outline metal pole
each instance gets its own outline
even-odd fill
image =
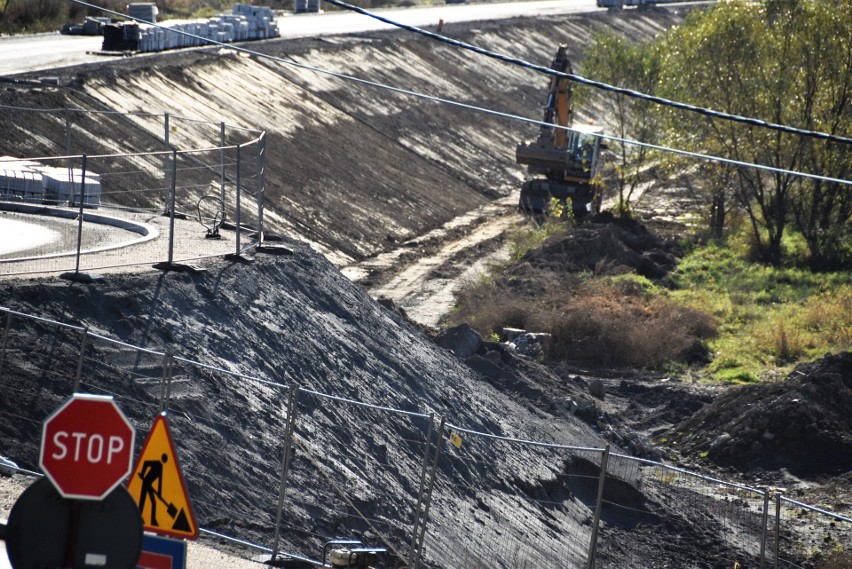
[[[226,127],[224,122],[220,122],[220,190],[223,212],[223,222],[226,217],[225,210],[226,191],[225,187],[226,181],[226,155],[225,151]]]
[[[172,150],[172,170],[171,191],[169,199],[169,218],[170,216],[169,231],[168,258],[168,264],[172,266],[173,260],[173,255],[175,232],[174,228],[175,224],[176,178],[176,162],[177,150]]]
[[[282,466],[279,489],[279,494],[277,507],[273,548],[271,559],[273,562],[277,559],[280,535],[280,525],[283,509],[283,505],[292,446],[292,442],[295,423],[296,408],[298,397],[299,388],[295,386],[291,386],[288,399],[287,416],[287,426],[285,434],[284,449],[282,460]]]
[[[88,338],[88,328],[84,326],[82,337],[76,372],[74,381],[73,392],[71,393],[78,393],[79,391],[82,369],[84,361],[84,356]]]
[[[608,457],[610,452],[610,445],[606,444],[601,459],[601,474],[600,474],[596,500],[596,504],[589,550],[589,554],[587,566],[588,569],[594,569],[594,565],[596,553],[599,523],[601,515],[602,504],[606,473],[608,461]]]
[[[237,145],[236,150],[236,248],[235,255],[239,256],[241,252],[241,170],[241,145]]]
[[[0,377],[3,377],[2,371],[4,366],[5,360],[5,356],[7,348],[10,331],[12,323],[13,315],[9,312],[4,311],[6,315],[6,322],[3,335],[2,347],[2,351],[0,351]]]
[[[65,127],[65,141],[66,145],[65,152],[66,156],[71,156],[71,134],[70,115],[70,111],[67,107],[64,109]]]
[[[85,193],[85,187],[87,163],[87,157],[84,153],[82,156],[82,173],[80,199],[78,217],[77,246],[75,273],[79,273],[81,252],[82,234],[83,225]],[[73,181],[72,183],[71,195],[73,201]]]
[[[169,202],[167,194],[170,185],[169,174],[169,155],[166,153],[163,158],[164,162],[163,166],[164,180],[164,188],[163,203],[168,207]],[[170,121],[169,112],[164,112],[164,149],[167,153],[171,149],[170,142]]]
[[[259,138],[258,159],[258,190],[257,194],[258,210],[258,235],[257,239],[258,243],[262,245],[264,240],[264,230],[263,221],[265,192],[264,181],[265,160],[266,142],[266,134],[264,131]]]
[[[769,488],[764,489],[764,496],[763,511],[760,556],[760,569],[765,569],[765,564],[766,545],[768,530],[769,504],[770,495],[769,495]]]
[[[775,496],[775,532],[774,555],[775,553],[774,569],[778,569],[779,563],[780,530],[781,499],[781,493],[776,491]]]
[[[408,566],[413,567],[414,556],[417,545],[417,538],[420,519],[420,513],[425,493],[425,479],[427,471],[429,459],[430,449],[432,442],[432,432],[434,428],[434,412],[429,415],[429,422],[427,426],[427,434],[424,457],[421,470],[418,499],[414,515],[415,515],[412,533],[412,539],[409,551]]]
[[[424,537],[428,519],[428,514],[431,503],[431,496],[436,480],[436,473],[438,465],[446,419],[442,417],[440,423],[437,436],[435,443],[436,448],[432,467],[430,475],[430,484],[425,499],[424,510],[420,527],[420,533],[418,538],[418,542],[417,552],[411,569],[416,569],[419,564],[420,558],[422,553]]]
[[[161,412],[165,412],[167,410],[168,400],[170,393],[170,385],[172,373],[173,360],[173,356],[170,350],[167,350],[163,358],[163,375],[161,385],[160,406]]]

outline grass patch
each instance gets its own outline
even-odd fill
[[[708,311],[719,324],[719,335],[708,343],[715,356],[708,369],[712,376],[723,381],[750,382],[778,376],[789,372],[795,363],[820,357],[826,353],[848,350],[852,345],[852,277],[848,272],[816,273],[795,266],[775,267],[749,262],[747,251],[734,247],[710,245],[695,250],[685,258],[670,279],[671,290],[668,294],[675,302]]]
[[[544,225],[529,225],[512,236],[512,260],[488,277],[468,284],[457,296],[457,306],[449,319],[450,324],[467,322],[485,337],[497,337],[505,326],[552,334],[552,341],[545,349],[545,358],[592,366],[656,369],[678,374],[692,369],[718,381],[741,384],[784,377],[797,363],[852,348],[852,273],[816,273],[798,266],[772,267],[750,261],[750,248],[746,239],[729,243],[691,246],[676,271],[658,283],[633,273],[607,276],[550,270],[547,262],[530,262],[530,253],[545,250],[542,245],[566,235],[566,225],[552,222]]]

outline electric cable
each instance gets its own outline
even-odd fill
[[[549,75],[567,79],[590,87],[652,102],[665,106],[697,113],[725,120],[742,123],[792,134],[852,145],[852,139],[819,131],[813,131],[739,115],[717,111],[713,109],[692,105],[589,79],[579,75],[566,73],[493,51],[414,26],[395,21],[364,9],[338,0],[324,0],[329,3],[345,9],[353,11],[393,26],[410,31],[453,46],[472,51],[481,55]]]
[[[455,100],[435,96],[316,67],[227,43],[214,40],[184,31],[153,23],[89,3],[83,0],[70,0],[74,3],[94,9],[140,22],[155,27],[197,39],[222,48],[287,65],[324,75],[396,93],[511,120],[570,131],[576,130],[543,121],[481,107]],[[641,142],[635,140],[595,134],[605,139],[677,154],[736,166],[740,166],[812,179],[821,181],[837,183],[852,186],[852,180],[847,180],[741,161]],[[540,68],[548,72],[553,73],[552,69]]]

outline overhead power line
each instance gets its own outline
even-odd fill
[[[115,11],[80,0],[71,0],[72,2],[108,13],[163,29],[170,32],[185,35],[222,48],[287,65],[347,81],[433,102],[452,106],[501,118],[529,124],[572,131],[573,129],[530,118],[494,110],[450,99],[438,97],[341,73],[335,72],[252,50],[243,47],[214,40],[173,28],[131,17],[123,13]],[[852,180],[847,180],[741,161],[710,155],[651,144],[634,140],[598,134],[599,138],[648,148],[729,165],[744,167],[852,186]]]
[[[846,144],[852,144],[852,139],[823,132],[807,130],[754,118],[727,113],[684,103],[589,79],[579,75],[566,73],[464,42],[427,30],[392,20],[356,6],[337,0],[324,0],[329,3],[367,16],[390,25],[432,38],[438,41],[508,63],[516,65],[545,74],[566,79],[598,89],[656,103],[662,105],[721,119],[797,135]]]

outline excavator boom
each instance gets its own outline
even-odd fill
[[[549,207],[551,197],[563,201],[571,199],[573,212],[578,216],[586,215],[595,195],[590,183],[596,171],[600,148],[599,139],[600,129],[595,127],[573,127],[572,91],[570,80],[563,76],[553,75],[550,78],[542,126],[536,140],[519,144],[516,149],[516,162],[527,166],[528,172],[539,176],[524,182],[521,192],[520,208],[530,213],[541,214]],[[572,74],[572,69],[567,54],[567,46],[561,44],[551,64],[551,69],[561,73]]]

